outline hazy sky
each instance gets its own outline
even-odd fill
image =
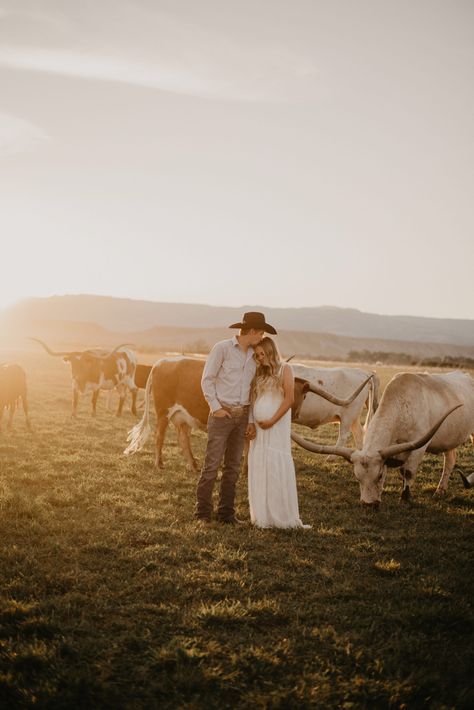
[[[93,293],[143,299],[223,305],[312,306],[328,304],[381,313],[474,318],[474,1],[466,0],[79,0],[0,0],[0,205],[2,260],[0,308],[19,298],[66,293]]]

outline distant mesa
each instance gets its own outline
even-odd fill
[[[453,355],[474,356],[474,320],[428,318],[409,316],[388,316],[366,313],[355,309],[330,306],[299,308],[270,308],[260,305],[244,305],[238,308],[191,304],[153,302],[83,294],[27,299],[0,313],[0,337],[3,341],[26,334],[52,340],[54,346],[61,344],[108,345],[125,340],[157,348],[174,345],[182,348],[193,343],[199,344],[201,351],[221,337],[231,336],[227,325],[241,319],[242,312],[249,310],[263,310],[268,321],[278,327],[280,348],[299,354],[342,356],[352,350],[384,351],[421,353],[426,356]]]

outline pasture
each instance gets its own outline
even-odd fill
[[[196,477],[186,469],[171,429],[165,447],[167,469],[154,473],[151,440],[143,454],[123,458],[127,431],[135,422],[127,405],[121,420],[105,409],[106,394],[100,396],[96,420],[90,417],[90,396],[82,398],[76,422],[70,416],[70,369],[58,359],[27,351],[0,355],[20,363],[27,372],[33,434],[27,433],[22,411],[16,413],[13,431],[0,434],[0,531],[1,535],[0,598],[0,708],[85,708],[474,708],[473,670],[473,490],[465,491],[454,473],[445,499],[433,499],[443,457],[427,456],[413,489],[413,504],[401,506],[399,473],[390,471],[380,511],[365,510],[358,504],[359,490],[349,465],[294,448],[302,522],[313,524],[312,530],[255,530],[250,525],[197,527],[192,518]],[[459,448],[458,463],[467,471],[474,470],[472,444]],[[237,515],[247,521],[246,482],[239,480]],[[328,426],[312,435],[326,443],[335,441],[335,428]],[[206,436],[194,433],[193,448],[202,460]],[[379,368],[384,385],[396,368]]]

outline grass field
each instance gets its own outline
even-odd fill
[[[105,409],[105,395],[100,399],[97,419],[90,418],[90,402],[82,399],[78,421],[70,419],[70,371],[60,360],[26,353],[0,353],[23,364],[28,374],[33,434],[27,434],[21,411],[16,414],[14,431],[0,434],[0,531],[1,535],[0,598],[0,708],[94,708],[474,708],[473,597],[473,492],[463,490],[459,477],[452,478],[446,498],[434,499],[442,457],[427,456],[413,489],[413,504],[399,504],[400,480],[391,470],[379,513],[360,508],[358,487],[348,463],[326,463],[325,458],[295,449],[301,516],[312,530],[254,530],[249,524],[236,528],[212,524],[206,529],[197,528],[192,518],[196,477],[186,470],[172,433],[168,436],[166,471],[154,473],[151,443],[145,452],[125,459],[121,454],[133,419],[128,410],[120,420]],[[238,516],[248,521],[245,480],[239,481]],[[459,462],[467,471],[474,470],[472,445],[459,449]],[[193,447],[202,459],[206,436],[194,434]],[[327,427],[316,434],[321,441],[334,441],[334,427]],[[395,368],[379,372],[385,382]]]

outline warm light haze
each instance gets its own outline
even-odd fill
[[[160,301],[238,306],[249,303],[275,307],[332,305],[370,312],[474,319],[474,214],[471,206],[474,184],[474,3],[455,0],[274,1],[252,2],[115,0],[107,1],[0,0],[0,171],[2,268],[0,309],[24,297],[71,293],[88,293]]]

